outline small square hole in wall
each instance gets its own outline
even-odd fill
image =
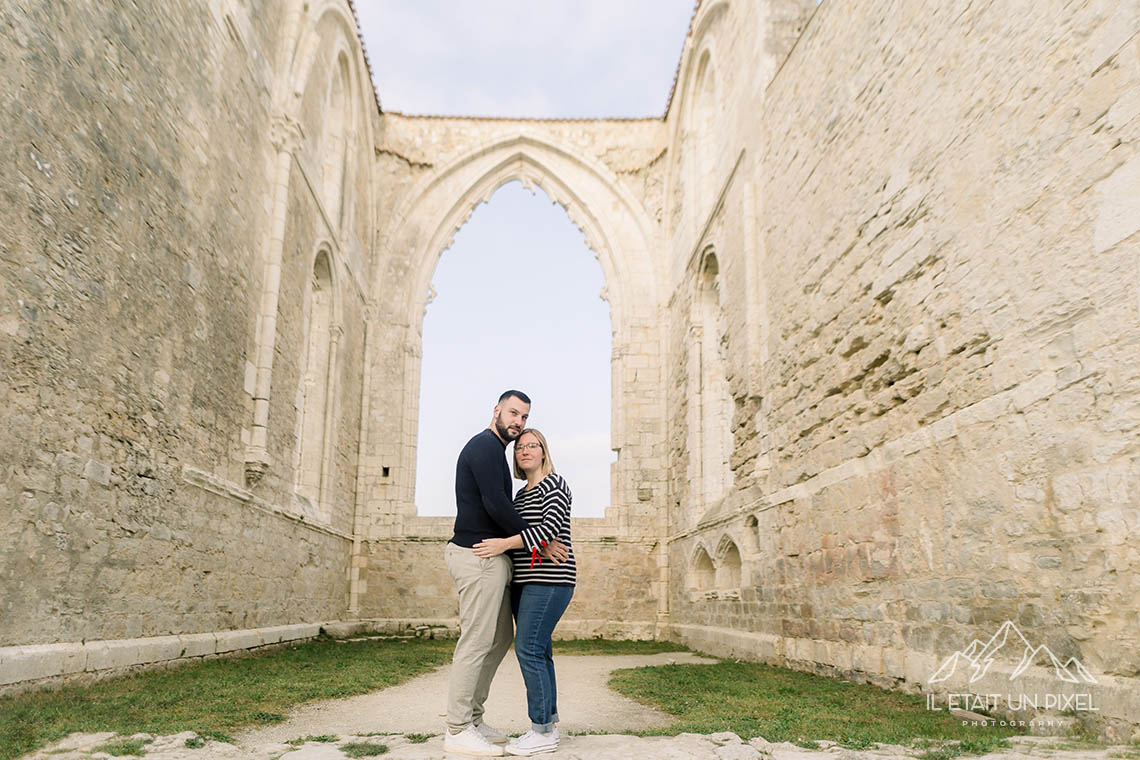
[[[387,466],[383,466],[382,469],[382,477],[384,478],[388,478],[390,474],[390,468]]]

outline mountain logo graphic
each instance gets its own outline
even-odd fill
[[[957,651],[946,660],[927,682],[934,683],[946,680],[953,675],[959,666],[972,668],[969,683],[974,683],[984,676],[1000,652],[1020,659],[1009,680],[1014,680],[1039,659],[1044,658],[1046,663],[1051,665],[1058,678],[1069,683],[1098,683],[1082,663],[1074,657],[1063,663],[1047,646],[1034,647],[1011,621],[1006,620],[985,645],[975,638],[964,650]]]

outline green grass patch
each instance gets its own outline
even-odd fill
[[[240,728],[276,722],[297,705],[316,700],[352,696],[392,686],[450,662],[455,641],[382,639],[343,643],[320,639],[262,655],[206,662],[169,671],[154,672],[55,691],[0,698],[0,760],[10,760],[75,732],[113,731],[127,736],[137,733],[163,735],[192,730],[205,739],[232,742],[232,732]]]
[[[707,733],[732,731],[744,738],[762,737],[771,742],[786,741],[815,748],[814,741],[829,740],[853,749],[869,748],[875,742],[910,745],[918,741],[931,753],[928,760],[939,760],[961,754],[980,754],[1007,744],[1006,738],[1021,732],[1003,727],[962,726],[960,720],[926,710],[923,697],[761,664],[732,662],[703,665],[689,664],[616,670],[608,684],[622,694],[676,716],[677,722],[664,729],[635,732],[641,735],[673,735],[684,732]]]
[[[425,743],[432,738],[435,734],[415,733],[405,734],[405,737],[409,743],[416,744],[420,744]]]
[[[553,642],[553,655],[628,655],[651,654],[670,652],[689,651],[687,647],[679,644],[658,641],[620,640],[596,639],[576,639]]]
[[[341,745],[339,749],[346,755],[351,758],[368,757],[380,755],[387,753],[389,749],[387,745],[362,742],[352,742]]]
[[[108,742],[98,746],[93,749],[94,752],[105,752],[113,756],[141,756],[145,754],[145,745],[150,741],[145,739],[123,739]]]
[[[198,732],[200,737],[208,741],[215,741],[223,743],[234,743],[234,739],[232,735],[224,731],[213,729],[206,729]]]
[[[299,737],[288,740],[284,743],[294,746],[299,746],[308,742],[327,743],[332,743],[337,741],[339,737],[335,735],[310,735],[303,737]]]

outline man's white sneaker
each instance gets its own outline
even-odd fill
[[[470,725],[458,734],[453,734],[449,731],[445,731],[443,744],[445,752],[451,752],[475,756],[494,757],[503,756],[504,752],[502,747],[487,740],[474,725]]]
[[[482,736],[489,741],[496,744],[506,744],[508,737],[504,733],[492,727],[485,723],[479,723],[476,728]]]
[[[549,734],[541,734],[531,730],[506,746],[506,754],[516,756],[527,756],[553,752],[559,747],[559,735],[556,729]]]

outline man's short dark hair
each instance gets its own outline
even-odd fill
[[[518,398],[521,401],[529,405],[532,403],[530,398],[522,391],[512,389],[503,392],[499,399],[498,403],[501,404],[512,397]]]

